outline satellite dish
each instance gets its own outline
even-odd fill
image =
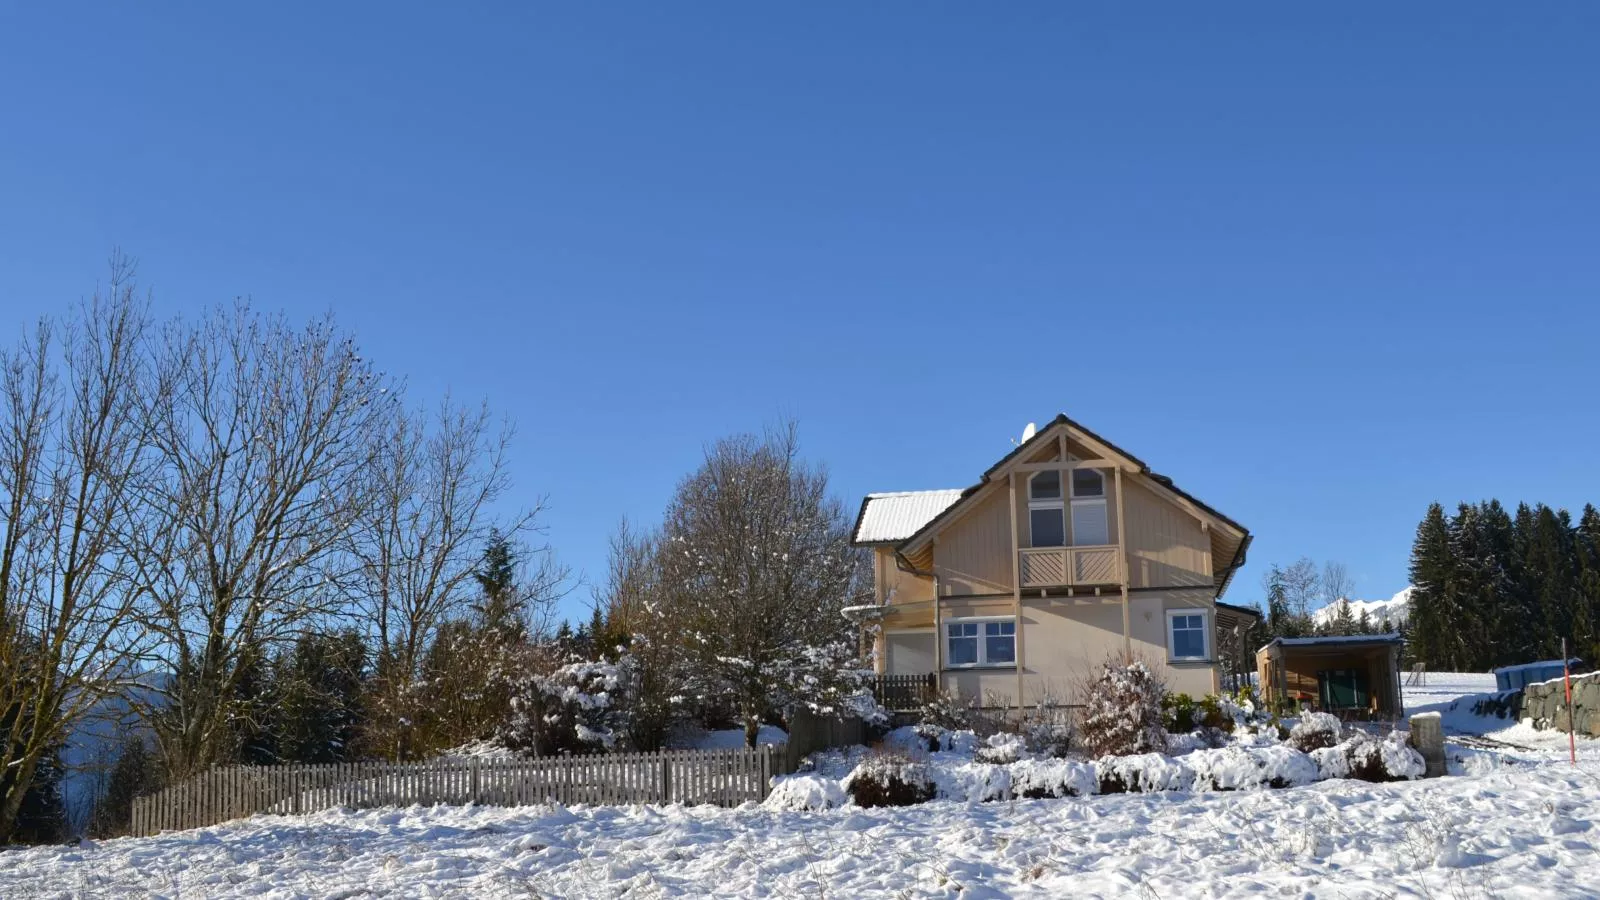
[[[1037,431],[1035,423],[1029,421],[1023,430],[1021,439],[1024,443],[1033,438]]]

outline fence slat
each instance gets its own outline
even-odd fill
[[[753,748],[625,754],[542,757],[507,760],[431,760],[407,763],[368,761],[306,765],[228,766],[201,772],[157,792],[133,799],[130,832],[141,835],[207,826],[263,812],[302,816],[326,808],[462,804],[517,806],[552,802],[567,805],[671,804],[736,806],[747,801],[763,801],[770,792],[772,778],[786,768],[787,749],[782,745]]]

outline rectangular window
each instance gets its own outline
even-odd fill
[[[984,624],[985,632],[984,661],[990,664],[1015,663],[1015,621],[993,621]]]
[[[1103,499],[1082,501],[1076,500],[1071,502],[1073,541],[1074,546],[1089,546],[1106,545],[1110,543],[1106,503]]]
[[[1060,547],[1065,545],[1066,540],[1063,510],[1057,505],[1052,507],[1034,508],[1029,510],[1030,534],[1030,546],[1035,547]]]
[[[1171,660],[1209,660],[1209,618],[1206,613],[1175,610],[1168,612],[1169,646],[1169,655]]]
[[[1014,665],[1016,657],[1016,619],[1008,617],[950,621],[945,624],[946,644],[945,667],[950,668]]]
[[[946,662],[947,666],[970,666],[978,664],[979,658],[978,624],[970,622],[965,623],[953,622],[946,625],[948,640]]]

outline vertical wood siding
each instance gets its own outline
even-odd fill
[[[1011,532],[1008,519],[1010,506],[1005,490],[993,491],[940,535],[934,549],[935,570],[938,574],[942,593],[949,595],[1008,593],[1012,591]]]
[[[1211,548],[1209,540],[1193,515],[1153,493],[1132,479],[1124,479],[1126,523],[1131,583],[1133,587],[1203,586],[1212,583],[1209,566]]]

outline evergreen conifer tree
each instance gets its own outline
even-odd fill
[[[1576,653],[1591,664],[1600,664],[1600,511],[1592,505],[1586,505],[1580,517],[1573,539],[1576,572],[1573,603],[1572,645]]]
[[[1267,611],[1266,624],[1271,637],[1295,636],[1296,631],[1294,617],[1290,609],[1286,583],[1281,569],[1278,565],[1272,564],[1263,578],[1266,595]]]
[[[1448,671],[1461,659],[1461,651],[1453,631],[1456,610],[1450,526],[1439,503],[1432,503],[1417,530],[1413,545],[1409,574],[1412,587],[1408,630],[1410,657],[1425,663],[1430,669]]]

